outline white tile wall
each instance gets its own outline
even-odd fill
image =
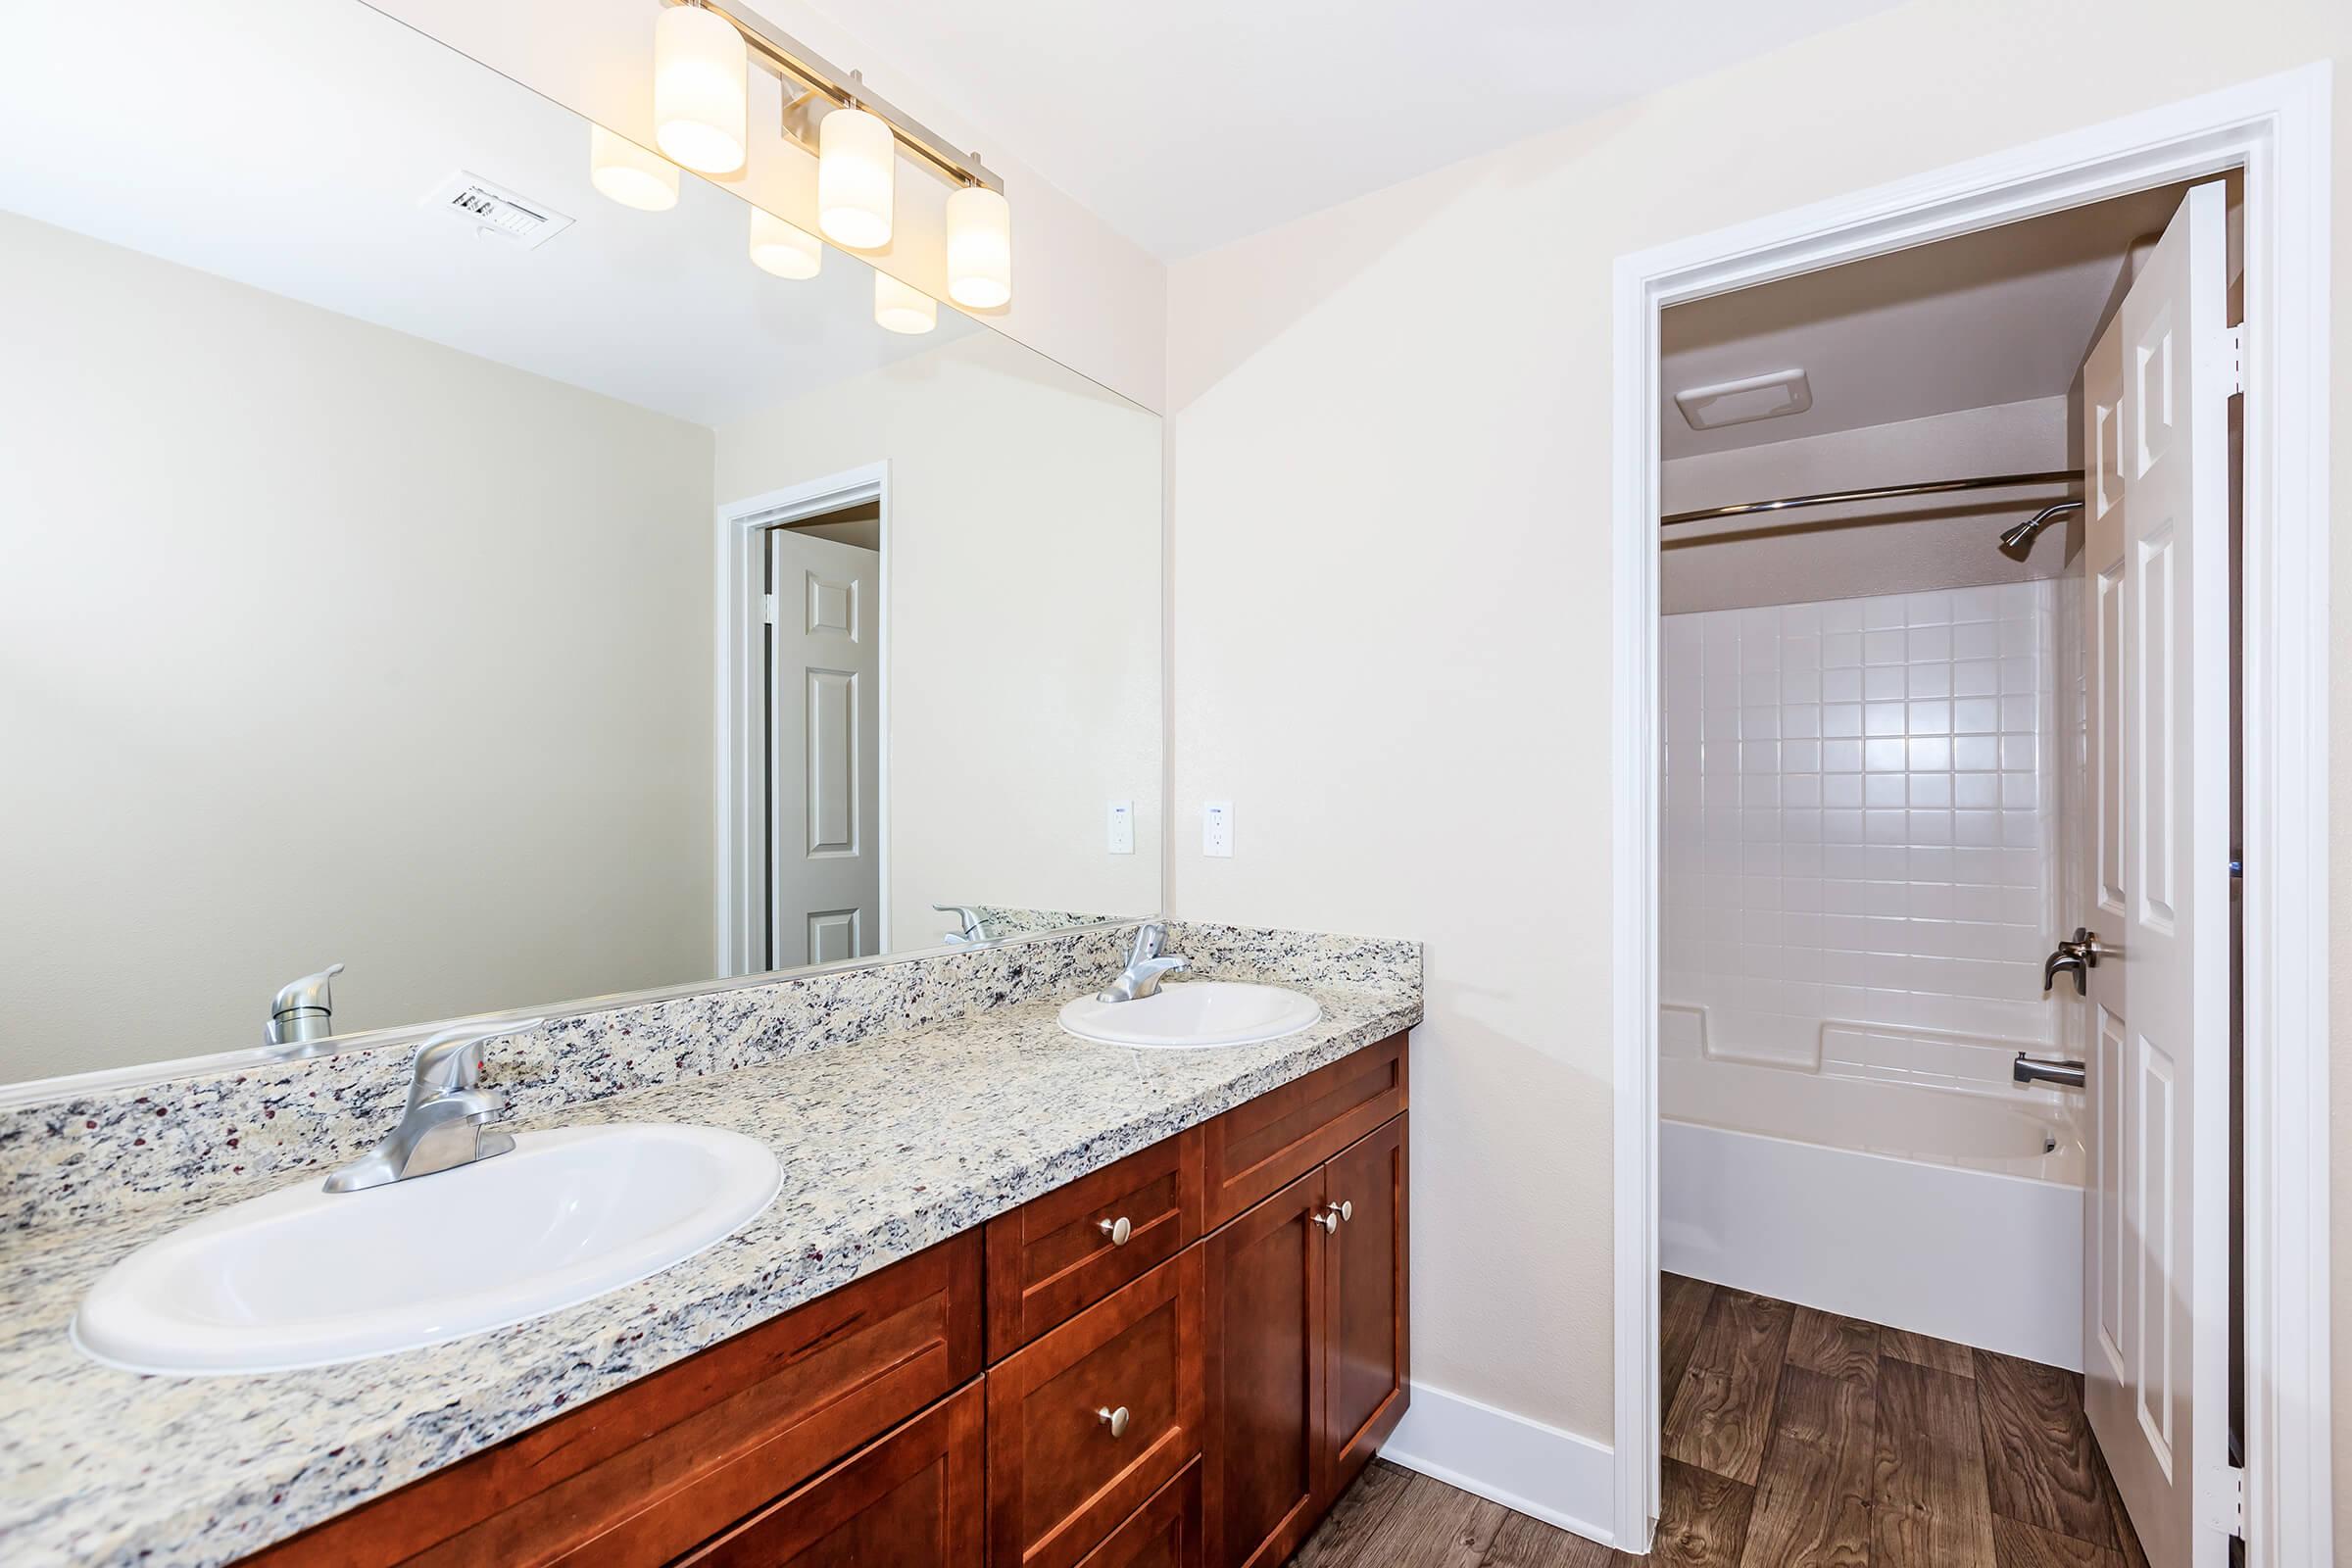
[[[2055,896],[2055,583],[2043,582],[1667,616],[1663,623],[1666,801],[1661,1001],[1705,1009],[1707,1054],[1819,1067],[1824,1023],[1851,1023],[2046,1046],[2053,1025],[2039,986]]]

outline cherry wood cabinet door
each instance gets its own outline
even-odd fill
[[[1326,1187],[1319,1164],[1209,1238],[1200,1249],[1205,1257],[1209,1319],[1207,1384],[1211,1437],[1204,1502],[1210,1568],[1271,1568],[1286,1561],[1303,1540],[1327,1499],[1329,1448],[1321,1430],[1326,1366],[1323,1287],[1328,1239],[1317,1221]]]
[[[1337,1497],[1362,1470],[1401,1417],[1408,1398],[1407,1117],[1399,1116],[1333,1158],[1325,1167],[1327,1256],[1324,1282],[1327,1435],[1333,1455],[1327,1501]]]
[[[982,1386],[976,1381],[931,1410],[858,1452],[680,1560],[676,1568],[982,1568],[984,1554],[985,1411]]]
[[[1202,1250],[1193,1247],[1037,1340],[988,1373],[989,1534],[993,1568],[1072,1568],[1202,1452],[1205,1430],[1203,1389],[1204,1294]]]

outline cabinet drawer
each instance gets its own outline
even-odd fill
[[[1203,1568],[1201,1492],[1203,1461],[1196,1460],[1176,1479],[1168,1483],[1083,1561],[1080,1568]]]
[[[988,1379],[990,1557],[995,1568],[1072,1568],[1201,1452],[1203,1276],[1200,1250],[1185,1251],[1034,1342],[990,1372]],[[1116,1425],[1105,1416],[1123,1409],[1126,1419]]]
[[[1203,1126],[1206,1226],[1219,1226],[1297,1179],[1407,1108],[1407,1037],[1401,1033],[1318,1069],[1294,1082],[1223,1113]]]
[[[681,1560],[676,1568],[981,1568],[983,1555],[982,1507],[985,1458],[983,1392],[976,1381],[946,1401],[829,1470]]]
[[[1201,1233],[1200,1129],[1195,1128],[1138,1152],[989,1221],[986,1229],[989,1360],[999,1360],[1174,1255]]]
[[[535,1568],[550,1564],[626,1568],[668,1562],[978,1375],[982,1362],[981,1251],[978,1234],[968,1232],[847,1286],[248,1559],[270,1568],[375,1568],[400,1562],[453,1568]]]

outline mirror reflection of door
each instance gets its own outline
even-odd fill
[[[766,801],[767,969],[830,962],[877,954],[884,943],[880,857],[880,626],[881,538],[878,507],[868,506],[768,530],[767,563]]]

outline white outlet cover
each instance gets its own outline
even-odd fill
[[[1202,811],[1202,855],[1215,858],[1231,858],[1233,854],[1233,807],[1230,801],[1204,802]]]

